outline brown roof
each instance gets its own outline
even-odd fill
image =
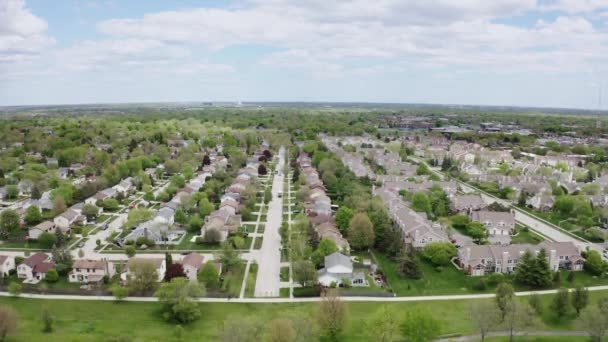
[[[150,263],[154,264],[155,268],[159,268],[164,260],[165,259],[155,258],[130,258],[128,262],[128,266],[129,268],[135,265],[140,264],[146,263]]]
[[[55,263],[54,261],[50,261],[48,262],[44,262],[37,264],[33,267],[33,272],[40,273],[47,273],[50,269],[54,269],[55,267]]]
[[[48,255],[44,253],[40,252],[37,252],[24,260],[23,263],[28,266],[32,268],[34,268],[37,264],[41,264],[42,263],[48,259]]]
[[[196,253],[189,253],[189,254],[185,256],[182,260],[182,264],[184,265],[188,265],[190,266],[199,269],[202,264],[204,260],[204,256],[200,254]]]
[[[4,263],[5,261],[8,257],[9,256],[4,255],[0,255],[0,264]]]
[[[50,221],[44,221],[33,227],[31,228],[33,229],[37,229],[41,230],[46,231],[49,229],[54,227],[54,223]]]

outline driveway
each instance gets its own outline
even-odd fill
[[[254,295],[257,297],[278,297],[280,286],[281,238],[279,233],[279,229],[282,223],[283,199],[278,197],[278,193],[283,191],[284,176],[282,173],[284,163],[285,149],[281,147],[278,154],[278,161],[275,169],[280,171],[274,178],[272,188],[272,199],[268,206],[267,219],[258,261],[259,264]]]

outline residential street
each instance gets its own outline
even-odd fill
[[[280,286],[281,238],[279,232],[282,220],[283,204],[283,199],[278,197],[278,193],[283,191],[284,176],[282,173],[285,155],[285,148],[281,147],[278,154],[278,160],[275,168],[280,172],[274,176],[272,188],[272,199],[268,206],[267,219],[263,239],[258,261],[258,270],[254,295],[257,297],[278,297]]]

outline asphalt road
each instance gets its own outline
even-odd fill
[[[255,291],[254,293],[255,297],[278,297],[280,286],[281,239],[279,231],[282,222],[283,206],[283,199],[278,197],[278,193],[283,191],[284,176],[282,173],[284,163],[285,149],[281,147],[278,154],[278,161],[275,169],[280,171],[274,177],[272,189],[272,199],[268,206],[267,219],[264,232],[262,245],[259,256],[259,263]]]

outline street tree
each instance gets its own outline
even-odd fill
[[[589,294],[588,289],[582,286],[577,286],[574,290],[571,295],[571,301],[572,307],[576,310],[577,316],[581,316],[580,315],[581,310],[585,308],[588,304],[589,300]]]
[[[389,342],[397,341],[399,338],[399,328],[400,330],[399,313],[394,308],[386,305],[382,305],[366,322],[366,329],[368,333],[368,337],[370,341]]]
[[[346,305],[341,301],[334,291],[328,291],[319,304],[316,317],[320,328],[325,337],[330,341],[334,342],[338,342],[348,319],[348,313]]]
[[[401,324],[401,333],[409,342],[421,342],[432,341],[439,335],[441,323],[430,313],[428,311],[420,309],[416,309],[407,312]]]
[[[514,293],[514,289],[512,285],[508,283],[502,282],[497,287],[495,300],[498,307],[501,313],[501,319],[504,320],[504,318],[507,313],[508,306],[511,301],[513,301]]]
[[[173,279],[168,283],[163,283],[155,294],[162,306],[163,316],[166,320],[182,323],[190,323],[200,318],[201,314],[195,299],[204,295],[204,290],[198,283],[189,281],[186,277],[178,277]]]
[[[154,262],[143,260],[132,259],[129,263],[129,270],[128,285],[131,291],[135,293],[143,294],[154,289],[158,280],[158,276]]]
[[[317,273],[313,263],[308,260],[298,260],[293,263],[293,276],[295,281],[301,285],[305,287],[315,283],[317,277]]]
[[[476,302],[471,305],[469,312],[471,321],[476,328],[480,335],[482,342],[484,342],[488,333],[498,327],[502,320],[502,313],[496,304],[488,301],[484,301],[482,302]]]

